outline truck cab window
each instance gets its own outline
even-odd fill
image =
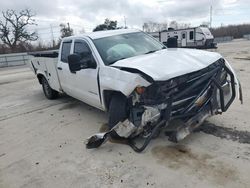
[[[63,42],[62,46],[61,57],[61,61],[65,63],[68,63],[68,56],[70,55],[71,43],[73,42]]]
[[[83,41],[79,40],[76,40],[74,44],[74,53],[75,53],[79,55],[80,55],[81,59],[80,62],[84,62],[90,60],[91,56],[90,57],[91,52],[89,48],[87,43]]]
[[[190,31],[189,35],[189,39],[192,40],[194,39],[194,32],[192,31]]]

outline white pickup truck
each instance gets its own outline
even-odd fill
[[[34,57],[31,61],[31,66],[39,81],[42,85],[45,96],[49,99],[56,99],[59,93],[64,93],[102,110],[109,112],[109,127],[113,136],[118,136],[130,139],[140,135],[146,139],[145,144],[140,149],[133,145],[136,151],[142,151],[151,139],[159,130],[164,128],[168,133],[170,140],[177,142],[185,137],[202,123],[209,116],[225,112],[239,93],[239,98],[242,99],[239,81],[230,65],[220,54],[206,51],[191,49],[168,48],[146,33],[132,29],[95,32],[78,36],[65,37],[62,41],[59,51],[52,51],[31,53]]]

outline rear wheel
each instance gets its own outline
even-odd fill
[[[56,99],[58,96],[59,95],[58,92],[52,89],[49,84],[45,77],[42,78],[42,83],[43,91],[46,97],[47,98],[51,100],[52,99]]]
[[[109,124],[109,129],[112,129],[115,125],[121,121],[123,121],[128,117],[127,102],[127,98],[124,96],[120,94],[114,94],[112,97],[109,107],[109,121],[108,126]],[[113,137],[119,137],[115,132],[110,135]]]

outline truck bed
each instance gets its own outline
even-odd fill
[[[49,83],[50,87],[55,90],[60,92],[61,91],[61,87],[59,79],[57,70],[58,56],[58,50],[52,50],[54,51],[50,51],[32,52],[28,54],[34,57],[32,59],[31,57],[30,65],[32,69],[37,76],[40,74],[41,74],[46,77],[46,78]]]

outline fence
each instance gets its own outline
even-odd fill
[[[227,36],[223,37],[216,37],[214,38],[214,42],[219,43],[232,41],[234,38],[231,36]]]
[[[248,35],[243,35],[243,39],[244,38],[248,40],[250,40],[250,34],[246,34]]]
[[[6,54],[0,55],[0,68],[3,67],[16,66],[21,65],[25,65],[28,61],[30,58],[30,56],[26,53],[14,53],[10,54]]]

